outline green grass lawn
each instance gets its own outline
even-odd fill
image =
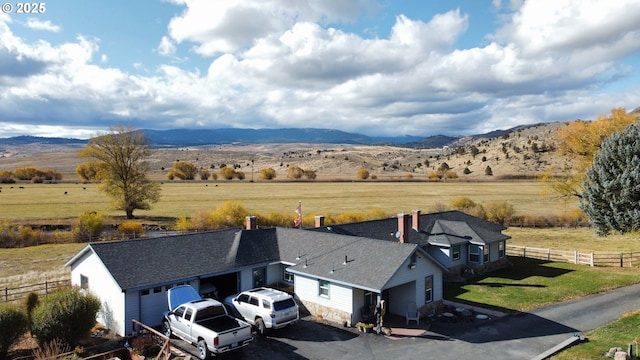
[[[554,360],[595,359],[612,359],[604,355],[612,347],[620,347],[623,351],[627,351],[627,344],[634,343],[634,339],[640,338],[640,311],[626,314],[616,321],[592,331],[584,334],[588,340],[572,347],[550,358]],[[637,359],[636,351],[634,350],[632,356]],[[634,344],[634,348],[637,349],[638,344]]]
[[[543,306],[576,298],[640,282],[640,269],[634,268],[596,267],[515,257],[510,257],[513,267],[492,272],[465,284],[446,284],[443,296],[447,299],[468,304],[493,308],[510,313],[529,310]]]

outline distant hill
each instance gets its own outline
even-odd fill
[[[371,145],[384,144],[404,144],[421,139],[420,137],[407,136],[399,137],[370,137],[365,135],[329,129],[301,128],[259,129],[246,129],[222,128],[220,129],[202,129],[142,130],[151,140],[152,145],[156,147],[169,147],[192,146],[215,144],[228,144],[232,143],[243,144],[290,143],[314,143]]]
[[[302,143],[315,144],[383,145],[397,146],[420,149],[432,149],[458,145],[462,139],[469,139],[474,140],[495,138],[515,130],[527,128],[529,126],[520,126],[512,129],[491,131],[490,133],[461,137],[437,135],[424,138],[415,136],[376,137],[330,129],[302,128],[260,129],[238,129],[232,128],[210,129],[183,129],[161,130],[142,129],[145,135],[150,138],[152,147],[159,148],[170,148],[211,145],[233,144],[237,145]],[[88,140],[68,138],[25,136],[18,136],[9,138],[0,138],[0,145],[84,145]]]
[[[48,137],[25,136],[19,136],[7,138],[0,138],[0,145],[20,145],[43,144],[55,145],[84,144],[87,142],[86,140],[70,138]]]

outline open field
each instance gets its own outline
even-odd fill
[[[148,218],[152,217],[173,218],[192,215],[199,210],[210,210],[226,200],[238,201],[248,210],[257,214],[273,212],[292,214],[299,201],[302,201],[304,215],[319,214],[337,214],[347,212],[364,212],[371,209],[379,209],[391,214],[419,209],[425,212],[433,211],[438,204],[448,205],[455,197],[466,196],[478,203],[494,200],[503,200],[513,204],[517,215],[541,215],[560,214],[573,208],[576,204],[567,204],[541,195],[543,186],[536,181],[450,182],[374,182],[368,181],[346,182],[259,182],[219,181],[201,182],[163,182],[161,200],[149,211],[136,211],[134,215]],[[86,211],[104,211],[107,215],[121,216],[125,213],[107,210],[109,199],[99,191],[96,184],[61,183],[57,184],[26,184],[3,184],[0,195],[0,219],[27,222],[40,222],[46,219],[48,224],[57,224],[67,219],[76,217]]]

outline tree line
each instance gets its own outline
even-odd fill
[[[40,183],[54,181],[59,181],[63,179],[63,174],[59,171],[52,169],[41,169],[31,166],[23,167],[12,170],[0,170],[0,183],[15,183],[16,180],[29,181],[33,183]]]

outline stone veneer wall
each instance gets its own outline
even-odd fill
[[[302,300],[298,299],[298,300],[303,306],[312,316],[329,321],[341,324],[347,324],[347,326],[352,326],[352,314],[348,312],[325,306],[312,302]]]
[[[352,322],[352,314],[344,311],[325,306],[315,303],[298,299],[298,301],[311,315],[321,319],[341,324],[345,324],[348,326],[353,326],[356,324]],[[444,309],[444,305],[442,300],[439,300],[419,307],[420,317],[425,317],[441,313]]]

